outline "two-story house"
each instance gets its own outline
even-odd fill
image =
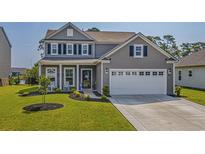
[[[8,85],[8,78],[10,74],[11,68],[11,44],[3,28],[4,27],[0,27],[0,86]]]
[[[174,92],[174,58],[166,52],[161,49],[155,44],[149,40],[141,33],[129,32],[116,32],[106,31],[94,32],[81,30],[70,22],[56,30],[48,30],[45,37],[42,41],[44,45],[44,52],[45,56],[39,61],[39,75],[45,75],[52,80],[51,85],[59,88],[63,90],[73,86],[80,90],[90,89],[91,90],[95,90],[102,94],[102,87],[108,84],[111,95],[125,95],[148,94],[168,94],[172,95]]]

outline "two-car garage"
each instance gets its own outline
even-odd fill
[[[167,94],[167,70],[165,69],[111,69],[110,72],[110,94],[113,95],[129,95],[148,94]]]

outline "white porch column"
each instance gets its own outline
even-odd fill
[[[60,69],[59,74],[59,82],[60,80],[59,84],[61,91],[62,89],[62,64],[59,65],[59,71]]]
[[[41,64],[39,62],[39,78],[41,75]]]
[[[77,63],[76,68],[76,87],[78,91],[79,89],[79,65]]]
[[[103,76],[104,72],[103,67],[103,62],[101,62],[101,94],[103,94]]]

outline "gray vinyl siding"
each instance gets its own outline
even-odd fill
[[[11,68],[11,48],[1,28],[0,29],[0,78],[8,78],[9,74],[10,76]]]
[[[109,51],[118,45],[119,44],[96,44],[95,46],[96,52],[95,56],[97,57],[95,58],[98,58],[105,54],[105,53]]]
[[[100,94],[101,92],[101,63],[98,63],[96,66],[96,89]]]
[[[205,66],[200,66],[202,67],[182,67],[176,68],[175,79],[176,86],[177,85],[188,87],[201,89],[205,89]],[[192,76],[190,78],[189,74],[189,70],[193,71],[192,72]],[[179,80],[179,71],[181,71],[181,80]]]
[[[68,40],[76,40],[76,41],[80,40],[87,41],[92,40],[74,29],[70,26],[68,27],[67,27],[60,32],[48,39],[57,40],[63,40],[61,39]],[[68,37],[67,34],[67,29],[69,29],[69,28],[73,29],[73,35],[72,37]]]
[[[169,64],[165,61],[167,57],[148,44],[143,40],[140,38],[138,38],[133,41],[119,50],[109,57],[110,59],[111,57],[111,61],[112,62],[103,64],[103,85],[108,85],[109,83],[109,73],[105,74],[105,70],[106,68],[111,69],[171,69],[172,71],[172,73],[167,75],[167,93],[171,95],[172,93],[173,95],[173,64]],[[148,56],[143,58],[138,58],[130,57],[129,54],[129,46],[135,44],[143,44],[148,46]]]

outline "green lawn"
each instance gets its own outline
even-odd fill
[[[22,89],[27,88],[27,86],[10,86],[6,87],[0,87],[0,130],[40,130],[44,131],[49,130],[116,130],[136,130],[121,114],[111,103],[87,102],[83,102],[70,99],[67,94],[54,94],[46,96],[47,102],[59,103],[64,104],[64,108],[59,109],[50,111],[46,111],[27,113],[22,110],[24,106],[36,103],[41,103],[41,96],[23,97],[18,96],[17,92]]]
[[[184,97],[186,99],[202,105],[205,105],[205,91],[193,89],[187,88],[182,88],[181,94],[183,98]]]

